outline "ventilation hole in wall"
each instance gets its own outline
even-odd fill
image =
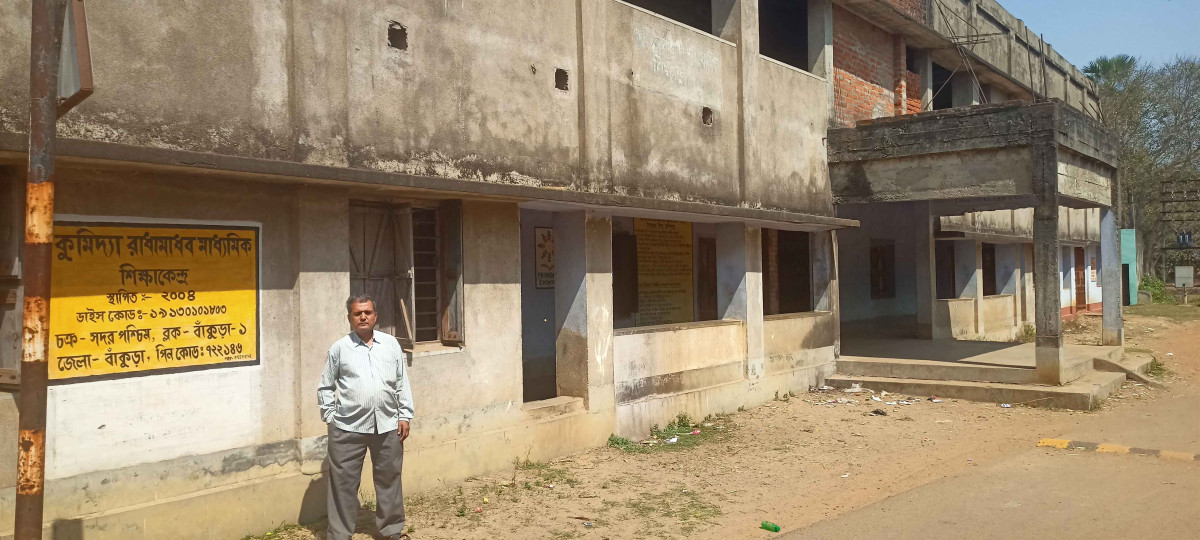
[[[714,113],[712,108],[708,107],[703,107],[702,112],[702,121],[704,125],[708,126],[712,126],[714,121]]]
[[[399,23],[394,21],[389,21],[387,30],[388,46],[400,50],[407,50],[408,46],[408,42],[407,29]]]
[[[568,91],[569,87],[569,76],[567,71],[558,67],[555,72],[555,88],[564,91]]]

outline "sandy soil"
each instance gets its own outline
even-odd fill
[[[913,405],[886,405],[865,394],[852,395],[839,391],[820,391],[780,400],[698,426],[717,435],[694,447],[633,454],[616,448],[602,448],[545,464],[531,464],[409,497],[406,505],[414,539],[653,538],[767,538],[773,534],[757,528],[766,519],[789,529],[799,528],[1032,447],[1040,438],[1056,436],[1111,410],[1171,395],[1178,383],[1195,389],[1200,362],[1188,362],[1167,375],[1174,389],[1160,390],[1129,382],[1097,412],[1081,412],[1015,407],[951,400],[935,404],[926,396],[885,396],[884,401],[912,400]],[[1127,317],[1127,343],[1132,354],[1154,355],[1172,369],[1175,351],[1200,351],[1200,323],[1131,315]],[[1072,342],[1096,343],[1100,318],[1085,317],[1067,334]],[[325,538],[322,525],[279,530],[264,538],[299,540]],[[364,509],[357,539],[370,539],[371,513]],[[888,415],[871,415],[877,408]]]

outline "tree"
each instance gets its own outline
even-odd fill
[[[1160,196],[1165,182],[1200,181],[1200,57],[1180,57],[1160,66],[1147,65],[1130,55],[1099,57],[1082,70],[1097,83],[1102,105],[1101,121],[1117,135],[1121,163],[1121,189],[1125,210],[1121,217],[1122,226],[1136,228],[1139,232],[1143,260],[1156,265],[1162,247],[1173,240],[1176,229],[1190,230],[1199,223],[1171,221],[1182,214],[1164,214]],[[1200,210],[1199,203],[1172,204],[1167,210]]]

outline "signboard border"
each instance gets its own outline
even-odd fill
[[[78,383],[137,378],[148,376],[204,371],[213,369],[261,366],[262,332],[262,224],[258,222],[224,221],[208,221],[188,219],[119,217],[72,215],[57,215],[52,226],[133,227],[154,227],[184,229],[255,230],[255,321],[256,327],[254,360],[249,360],[199,365],[105,374],[48,380],[48,386],[70,385]]]

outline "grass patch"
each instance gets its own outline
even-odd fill
[[[1157,378],[1161,378],[1170,372],[1166,365],[1157,358],[1153,358],[1146,368],[1146,375]]]
[[[1027,324],[1022,327],[1020,334],[1017,337],[1017,341],[1021,343],[1032,343],[1036,341],[1036,327],[1031,324]]]
[[[626,501],[626,506],[638,517],[652,522],[658,519],[675,520],[679,524],[674,528],[688,536],[702,525],[710,524],[713,519],[723,514],[719,506],[705,500],[699,493],[688,490],[669,490],[656,495],[641,493],[638,498]]]
[[[1156,304],[1139,304],[1135,306],[1129,306],[1125,308],[1127,314],[1132,315],[1166,318],[1178,322],[1187,322],[1200,320],[1200,307],[1190,305],[1170,304]]]
[[[532,474],[536,484],[543,486],[554,484],[555,485],[564,484],[572,487],[576,486],[579,482],[572,472],[564,468],[554,467],[547,463],[531,461],[527,459],[523,461],[518,459],[514,463],[517,471],[522,471]],[[531,489],[530,483],[526,481],[525,488]]]
[[[650,438],[643,442],[638,442],[611,434],[607,446],[629,453],[647,453],[677,451],[701,445],[724,437],[732,428],[727,415],[707,416],[702,423],[696,423],[687,415],[682,413],[661,429],[657,424],[651,427]],[[692,435],[695,429],[700,429],[700,434]],[[676,443],[666,443],[672,438],[676,439]]]

